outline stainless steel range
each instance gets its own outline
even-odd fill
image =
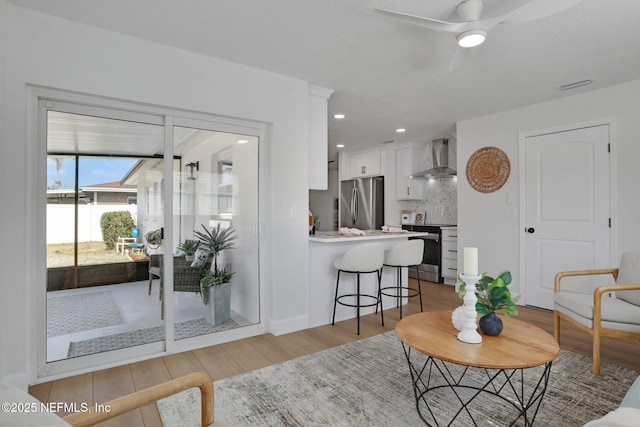
[[[441,235],[442,237],[441,227],[452,226],[448,224],[430,224],[426,225],[403,225],[402,228],[409,231],[428,233],[428,236],[416,237],[424,240],[424,250],[422,263],[418,267],[420,271],[420,278],[431,282],[440,283],[444,282],[442,275],[442,266]],[[416,278],[416,271],[409,269],[409,277]]]

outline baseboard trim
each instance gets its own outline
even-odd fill
[[[309,328],[309,319],[307,315],[280,320],[269,320],[269,331],[275,336],[281,335],[302,330]]]

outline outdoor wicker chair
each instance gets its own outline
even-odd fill
[[[212,259],[210,255],[201,267],[192,267],[192,261],[188,261],[182,256],[174,257],[174,274],[173,292],[191,292],[200,293],[200,280],[211,267]],[[160,275],[160,299],[162,300],[164,277],[163,258],[162,256],[159,257]],[[164,319],[164,300],[161,305],[161,318]]]
[[[149,278],[148,295],[152,294],[151,293],[153,280],[155,278],[160,278],[160,260],[163,256],[160,254],[150,254],[149,257],[149,269],[148,267]],[[160,291],[159,296],[160,300],[162,294]]]

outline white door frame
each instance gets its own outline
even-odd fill
[[[526,222],[526,155],[525,144],[527,138],[549,134],[570,131],[588,127],[608,125],[610,148],[609,164],[610,184],[609,192],[610,196],[611,220],[610,245],[609,262],[611,267],[619,264],[618,254],[617,199],[617,147],[615,135],[615,118],[604,118],[595,120],[562,125],[519,133],[519,212],[519,276],[521,281],[518,289],[521,295],[520,304],[527,305],[526,284],[526,236],[525,232]],[[601,266],[605,269],[610,266]]]
[[[29,166],[29,189],[35,189],[32,197],[27,203],[27,217],[34,231],[25,237],[31,248],[42,248],[45,239],[46,205],[46,139],[40,133],[39,100],[43,98],[62,102],[112,110],[115,115],[119,111],[124,111],[129,115],[139,113],[164,119],[165,133],[165,182],[169,183],[164,194],[172,194],[171,163],[173,155],[173,124],[200,120],[202,126],[209,124],[219,131],[250,134],[259,138],[259,222],[256,226],[259,248],[260,320],[258,324],[210,335],[189,338],[177,342],[173,341],[173,328],[167,326],[164,342],[122,349],[108,354],[102,353],[53,362],[46,362],[46,295],[42,291],[42,283],[46,283],[46,252],[38,250],[34,252],[34,267],[26,273],[27,293],[30,297],[27,307],[28,355],[28,384],[35,384],[179,352],[191,350],[260,334],[266,332],[270,314],[268,310],[270,268],[273,251],[268,250],[268,238],[271,234],[271,198],[269,180],[270,161],[267,154],[270,141],[270,125],[267,123],[157,106],[30,85],[27,89],[27,139],[33,141],[29,153],[34,160]],[[170,241],[172,234],[171,217],[172,213],[171,197],[165,207],[165,225],[172,248],[176,246]],[[167,310],[165,325],[173,325],[172,310]],[[173,296],[169,292],[165,296],[165,304],[170,307]],[[170,271],[173,263],[167,263]],[[171,270],[167,276],[172,277]]]

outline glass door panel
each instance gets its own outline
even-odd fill
[[[162,251],[162,240],[147,239],[149,232],[162,230],[163,218],[162,185],[164,131],[162,125],[136,122],[62,111],[47,110],[47,208],[46,212],[47,244],[47,346],[46,361],[50,362],[90,355],[164,340],[164,328],[159,297],[159,274],[150,276],[150,257]]]
[[[174,203],[173,240],[178,245],[174,249],[174,274],[173,287],[174,332],[176,340],[225,331],[260,322],[260,303],[258,242],[258,138],[254,137],[203,129],[175,126],[174,131],[174,155],[182,160],[173,172],[178,182],[174,182]],[[205,277],[204,288],[200,284]],[[194,245],[198,249],[193,253]]]
[[[75,224],[76,220],[75,199],[75,180],[76,160],[75,156],[51,155],[47,159],[47,228],[46,240],[47,248],[47,267],[51,273],[52,269],[74,267],[77,263],[77,249],[75,243]]]

